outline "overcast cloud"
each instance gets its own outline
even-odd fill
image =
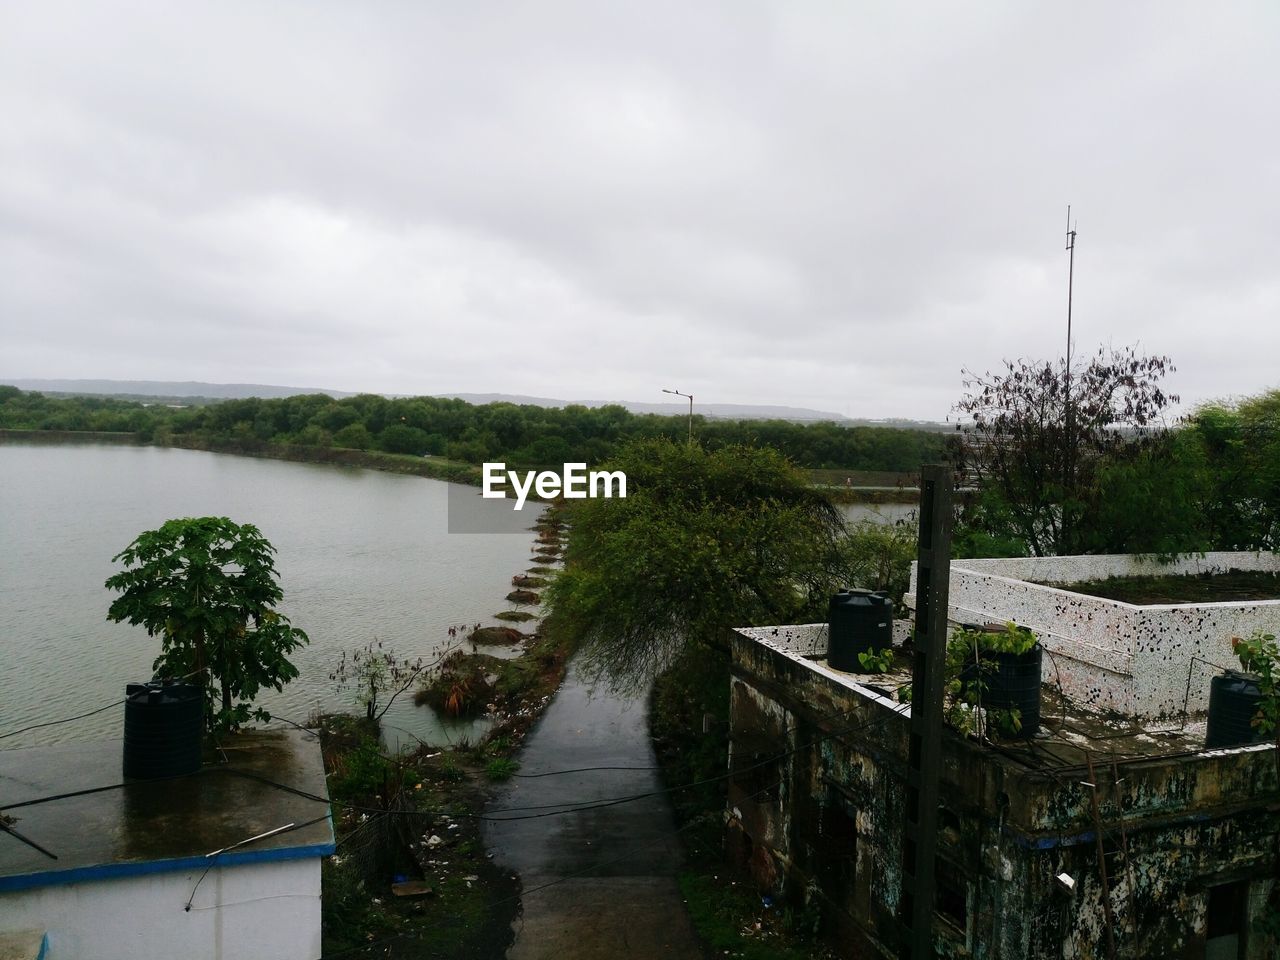
[[[960,368],[989,369],[1006,357],[1049,357],[1063,350],[1067,267],[1063,238],[1066,202],[1078,217],[1075,312],[1076,349],[1137,343],[1176,362],[1170,385],[1189,402],[1280,387],[1280,6],[1275,3],[774,3],[356,3],[78,4],[6,4],[0,28],[0,377],[68,377],[252,382],[403,393],[504,392],[571,398],[658,399],[671,386],[711,401],[803,405],[857,416],[943,418],[960,393]]]

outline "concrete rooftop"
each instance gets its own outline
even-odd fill
[[[999,740],[999,752],[1007,758],[1033,767],[1085,765],[1087,752],[1104,755],[1108,761],[1172,756],[1203,752],[1206,726],[1203,714],[1178,719],[1158,721],[1090,710],[1052,688],[1054,666],[1052,654],[1044,659],[1040,732],[1029,740]],[[806,624],[736,629],[736,633],[813,672],[829,682],[842,686],[908,717],[911,705],[898,701],[897,690],[911,683],[911,666],[901,654],[893,670],[882,674],[861,674],[834,669],[827,663],[827,623]],[[894,621],[894,647],[899,650],[911,627],[907,621]],[[1274,749],[1274,743],[1228,749],[1241,751]]]
[[[0,892],[110,877],[205,868],[211,861],[205,855],[291,823],[300,824],[328,814],[328,804],[304,798],[240,774],[254,774],[324,798],[328,797],[320,746],[313,734],[291,731],[253,731],[225,738],[221,746],[228,760],[207,761],[199,773],[177,779],[123,782],[121,740],[0,751],[0,812],[14,819],[10,827],[57,856],[54,860],[0,830]],[[218,855],[218,866],[331,855],[335,846],[332,825],[327,817],[317,823],[264,838]],[[63,794],[79,795],[36,803],[28,802]]]

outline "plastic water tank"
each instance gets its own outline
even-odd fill
[[[189,683],[153,681],[145,684],[128,684],[126,690],[123,772],[127,778],[152,779],[193,773],[200,769],[203,729],[203,697],[200,688]]]
[[[851,588],[843,590],[832,596],[829,605],[828,666],[843,671],[866,672],[858,659],[858,654],[872,650],[880,651],[892,646],[892,603],[886,593]]]
[[[1022,738],[1031,738],[1039,730],[1043,648],[1039,644],[1023,654],[999,653],[992,655],[992,669],[983,672],[986,688],[982,699],[985,707],[1019,711],[1021,727],[1018,736]]]
[[[1212,677],[1205,748],[1218,748],[1243,745],[1261,741],[1264,737],[1252,722],[1258,711],[1261,695],[1256,680],[1249,675],[1235,671],[1228,671],[1224,674]]]

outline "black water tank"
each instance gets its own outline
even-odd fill
[[[1023,654],[1003,653],[989,654],[988,669],[983,671],[986,689],[982,695],[983,707],[1019,711],[1021,727],[1017,737],[1031,738],[1039,730],[1041,691],[1041,675],[1043,648],[1038,644]]]
[[[832,596],[829,605],[828,666],[843,671],[866,672],[858,659],[858,654],[872,650],[880,651],[892,647],[892,603],[886,593],[857,589],[846,589]]]
[[[200,688],[189,683],[153,681],[145,684],[128,684],[126,690],[123,772],[127,778],[150,779],[195,773],[200,768],[203,727],[203,698]]]
[[[1261,741],[1264,737],[1252,722],[1258,712],[1261,695],[1256,680],[1251,676],[1235,671],[1228,671],[1224,674],[1212,677],[1205,748],[1218,748],[1244,745]]]

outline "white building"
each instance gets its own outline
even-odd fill
[[[206,762],[198,773],[172,779],[123,782],[120,741],[66,745],[0,752],[0,813],[11,819],[0,833],[0,957],[4,960],[134,960],[141,956],[190,958],[194,960],[314,960],[321,956],[321,860],[335,850],[320,745],[312,735],[297,731],[270,731],[231,736],[222,744],[226,761]]]

